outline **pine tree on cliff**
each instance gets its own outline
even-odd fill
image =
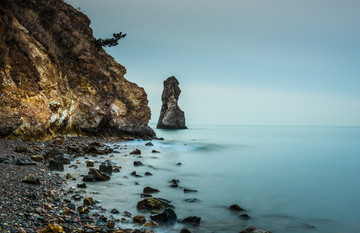
[[[95,38],[94,42],[97,47],[103,47],[101,46],[108,47],[112,47],[118,45],[118,41],[121,39],[126,37],[126,34],[122,34],[122,32],[118,33],[113,33],[113,38],[109,38],[103,39],[101,38],[97,39]]]

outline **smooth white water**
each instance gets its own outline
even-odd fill
[[[328,233],[351,233],[360,232],[360,127],[298,127],[276,126],[193,126],[186,130],[156,130],[158,137],[164,137],[165,141],[153,141],[154,147],[144,146],[144,141],[124,142],[112,145],[119,148],[112,158],[108,156],[91,158],[100,161],[110,159],[122,167],[121,173],[113,173],[111,180],[107,182],[88,183],[87,196],[91,196],[102,201],[101,205],[110,211],[112,208],[137,214],[136,205],[145,186],[150,186],[159,189],[160,193],[153,195],[171,200],[179,219],[196,215],[202,218],[200,227],[186,227],[193,232],[237,232],[249,226],[269,230],[275,233],[301,233],[305,232]],[[240,213],[233,213],[226,208],[233,203],[239,204],[252,219],[246,220],[239,218]],[[70,185],[81,183],[80,174],[86,174],[84,158],[78,169],[67,168],[66,172],[74,173],[78,180]],[[199,190],[197,193],[185,194],[182,189],[170,188],[168,181],[179,178],[181,187]],[[179,232],[183,225],[177,224],[173,226],[155,230],[159,232]],[[133,170],[142,175],[148,170],[153,176],[137,178],[129,175]],[[141,158],[127,154],[135,148],[142,149]],[[192,203],[184,202],[185,198],[199,198],[200,202]],[[142,161],[146,166],[133,167],[134,160]],[[151,153],[152,149],[160,150],[158,154]],[[180,161],[183,166],[175,166]],[[97,190],[99,194],[89,194]]]

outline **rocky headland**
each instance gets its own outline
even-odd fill
[[[179,82],[173,75],[163,82],[164,88],[162,95],[162,105],[160,115],[157,126],[157,128],[162,129],[187,129],[185,122],[185,115],[178,105],[178,101],[181,91],[179,87]]]
[[[147,137],[154,137],[154,132],[148,125],[151,113],[145,91],[136,84],[128,81],[124,77],[126,70],[123,66],[119,64],[99,46],[95,42],[88,17],[61,0],[1,0],[0,5],[0,137],[9,139],[20,138],[24,140],[42,140],[64,135],[87,136],[111,136],[124,137],[128,136]]]

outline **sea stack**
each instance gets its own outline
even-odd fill
[[[162,105],[159,120],[157,126],[158,129],[188,129],[185,125],[185,116],[183,111],[179,108],[178,103],[179,96],[181,92],[178,80],[173,76],[168,78],[168,79],[164,81],[164,89],[162,95]]]
[[[125,79],[126,68],[115,61],[102,47],[97,44],[90,26],[90,21],[88,17],[63,1],[57,0],[0,0],[0,138],[31,140],[40,140],[51,139],[56,136],[107,136],[126,137],[131,136],[148,138],[156,135],[148,125],[151,114],[148,105],[147,95],[142,87]]]

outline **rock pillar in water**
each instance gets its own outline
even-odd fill
[[[185,116],[183,111],[179,108],[178,103],[179,96],[181,92],[178,80],[173,76],[168,78],[168,79],[164,81],[164,89],[162,95],[162,105],[159,120],[156,128],[163,129],[188,129],[185,125]]]

